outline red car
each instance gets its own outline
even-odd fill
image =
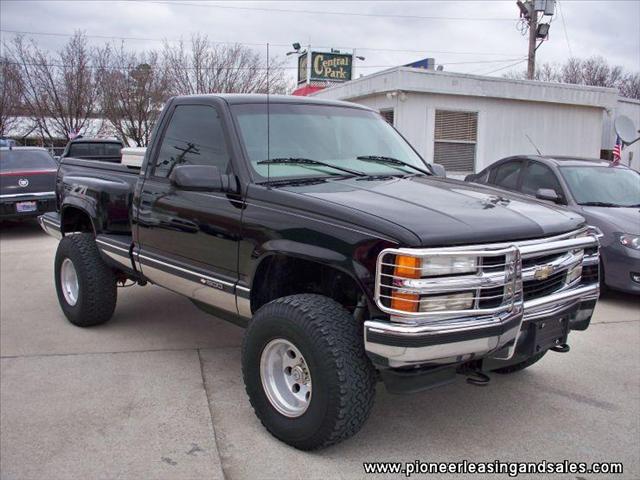
[[[13,147],[0,149],[0,220],[13,218],[34,217],[50,211],[56,211],[55,182],[58,165],[45,148],[34,147]]]

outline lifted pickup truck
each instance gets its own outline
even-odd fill
[[[141,285],[151,282],[189,297],[197,307],[247,328],[242,349],[242,367],[247,392],[257,416],[275,437],[306,451],[336,443],[356,433],[369,416],[378,379],[392,392],[413,392],[450,382],[460,373],[475,385],[488,382],[490,372],[511,373],[530,366],[549,351],[567,352],[569,331],[587,329],[598,297],[598,240],[578,214],[515,194],[438,177],[403,138],[375,112],[359,105],[294,97],[236,95],[174,97],[164,108],[141,167],[63,158],[57,177],[58,212],[39,217],[44,230],[61,238],[55,259],[55,282],[61,308],[73,325],[89,326],[107,322],[115,310],[118,285],[131,280]]]

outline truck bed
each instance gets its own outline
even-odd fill
[[[131,235],[131,211],[135,186],[140,174],[140,168],[112,163],[89,160],[77,159],[70,157],[62,160],[58,174],[58,183],[56,187],[59,199],[61,199],[60,211],[77,208],[88,213],[93,220],[93,228],[96,234]]]

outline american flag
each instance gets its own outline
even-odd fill
[[[613,149],[613,156],[612,165],[619,165],[621,159],[622,151],[622,147],[623,147],[621,138],[617,135],[615,145]]]

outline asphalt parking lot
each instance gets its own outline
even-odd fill
[[[624,475],[604,477],[593,475],[552,478],[640,478],[640,302],[634,297],[608,293],[601,300],[589,331],[572,333],[570,354],[551,353],[530,370],[509,376],[495,376],[488,387],[470,387],[461,377],[454,385],[411,396],[392,396],[380,388],[371,418],[356,438],[320,452],[301,453],[273,439],[254,416],[244,391],[240,367],[241,329],[200,312],[187,299],[153,286],[120,289],[117,309],[111,323],[86,330],[68,324],[57,304],[52,271],[56,240],[43,234],[35,224],[3,224],[0,242],[0,338],[1,368],[0,411],[0,472],[2,479],[125,479],[364,478],[362,461],[492,461],[496,459],[518,461],[615,461],[624,463]]]

